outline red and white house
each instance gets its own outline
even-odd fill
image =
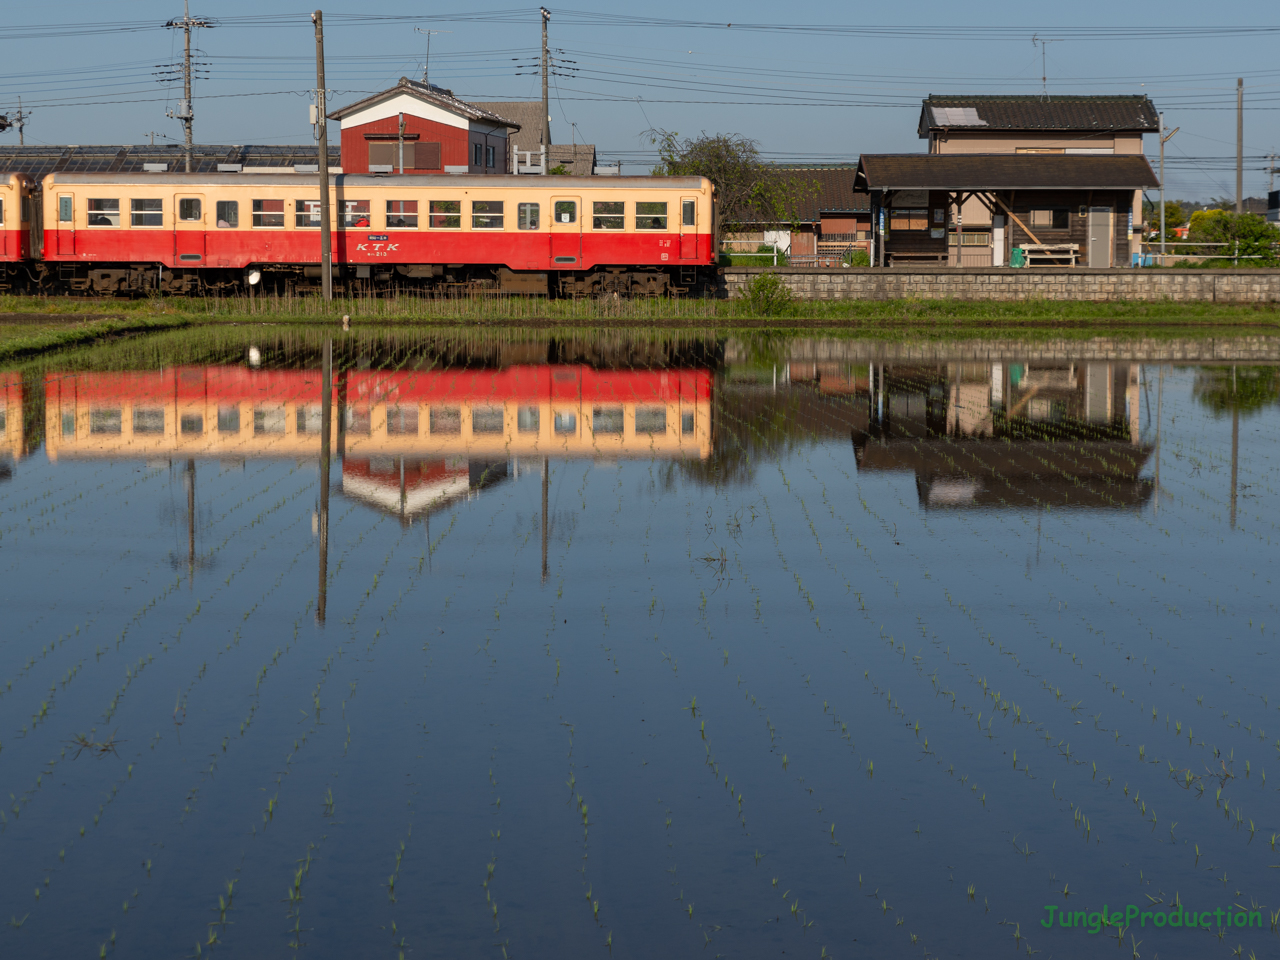
[[[327,118],[341,122],[342,167],[345,173],[424,174],[505,174],[509,169],[508,133],[520,130],[520,124],[454,97],[449,90],[403,77],[396,86],[329,113]]]

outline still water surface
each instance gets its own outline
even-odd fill
[[[927,343],[918,349],[830,338],[370,334],[333,341],[327,492],[323,485],[325,341],[270,328],[176,335],[70,354],[0,375],[5,401],[0,520],[0,798],[0,953],[6,956],[677,957],[1089,957],[1117,950],[1117,930],[1045,929],[1046,904],[1070,911],[1250,908],[1262,928],[1164,929],[1128,923],[1122,956],[1274,956],[1280,828],[1280,694],[1276,656],[1280,389],[1273,341],[1178,345],[1178,363],[1169,344]]]

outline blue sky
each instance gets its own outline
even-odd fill
[[[620,159],[637,173],[652,154],[644,131],[655,126],[686,134],[732,132],[756,139],[767,156],[790,161],[851,159],[861,153],[921,150],[915,131],[921,97],[933,93],[1039,93],[1042,53],[1031,37],[1047,38],[1048,93],[1147,93],[1180,131],[1167,148],[1169,195],[1194,199],[1234,195],[1235,76],[1246,78],[1246,157],[1280,152],[1280,21],[1275,4],[1245,0],[1226,9],[1183,2],[1123,7],[1091,0],[1051,12],[1045,5],[919,2],[870,7],[830,2],[794,4],[707,0],[695,7],[665,0],[638,8],[576,0],[574,9],[552,8],[551,45],[559,63],[552,90],[553,139],[595,142],[602,160]],[[180,33],[154,27],[182,13],[180,1],[64,2],[10,8],[0,32],[0,112],[15,110],[19,94],[28,110],[27,143],[141,143],[150,135],[181,138],[180,126],[164,114],[179,89],[155,82],[158,66],[181,59]],[[402,75],[421,77],[428,44],[420,29],[446,30],[431,37],[430,79],[476,100],[537,99],[538,7],[436,7],[385,0],[374,7],[354,4],[325,10],[330,98],[337,106],[392,84]],[[222,26],[198,32],[202,77],[196,84],[196,139],[212,143],[302,143],[312,138],[306,109],[314,78],[314,44],[306,11],[268,0],[197,0],[191,13],[219,19]],[[1245,193],[1258,196],[1267,188],[1266,160],[1249,159]],[[610,20],[622,8],[642,22]],[[13,129],[0,142],[17,142]]]

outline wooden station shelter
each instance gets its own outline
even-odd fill
[[[1141,222],[1141,190],[1159,186],[1148,160],[1142,154],[929,154],[862,155],[853,188],[871,195],[872,263],[876,266],[1004,266],[1021,259],[1031,266],[1082,266],[1104,268],[1130,265],[1133,227]],[[989,215],[976,227],[966,228],[961,211],[977,200]]]

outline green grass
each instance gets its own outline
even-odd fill
[[[80,320],[57,325],[24,323],[0,325],[0,361],[18,359],[68,347],[99,343],[123,336],[160,331],[190,325],[192,321],[183,317],[138,317],[94,320]]]

